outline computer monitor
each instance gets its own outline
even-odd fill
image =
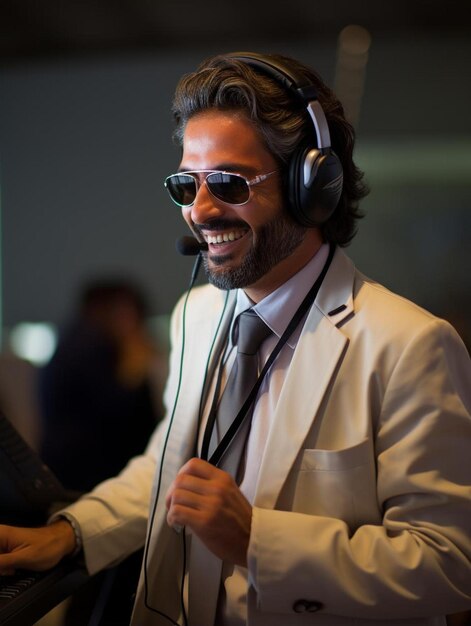
[[[33,526],[44,523],[51,514],[62,506],[75,500],[79,494],[66,490],[55,475],[42,461],[39,455],[28,445],[5,415],[0,410],[0,523],[7,524]]]

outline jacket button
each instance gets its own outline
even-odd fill
[[[323,608],[324,605],[318,601],[314,601],[303,599],[298,599],[293,605],[293,611],[297,613],[313,613]]]

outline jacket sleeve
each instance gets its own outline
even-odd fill
[[[380,523],[361,523],[353,529],[340,517],[254,508],[249,553],[249,568],[260,611],[292,614],[294,605],[302,599],[326,614],[372,619],[395,619],[414,618],[458,612],[471,607],[471,370],[469,356],[457,334],[446,322],[434,319],[410,339],[402,351],[385,386],[379,413],[375,417],[376,495],[382,518]]]

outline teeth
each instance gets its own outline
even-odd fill
[[[242,237],[246,232],[241,230],[237,230],[235,231],[231,231],[227,233],[215,235],[207,235],[206,240],[208,244],[225,243],[225,242],[234,241]]]

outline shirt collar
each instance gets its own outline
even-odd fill
[[[319,250],[306,265],[282,285],[255,305],[242,289],[238,290],[232,326],[238,315],[251,307],[264,321],[276,335],[280,338],[298,308],[311,287],[320,274],[327,259],[329,248],[329,244],[323,244]],[[294,350],[301,331],[299,326],[286,343]]]

